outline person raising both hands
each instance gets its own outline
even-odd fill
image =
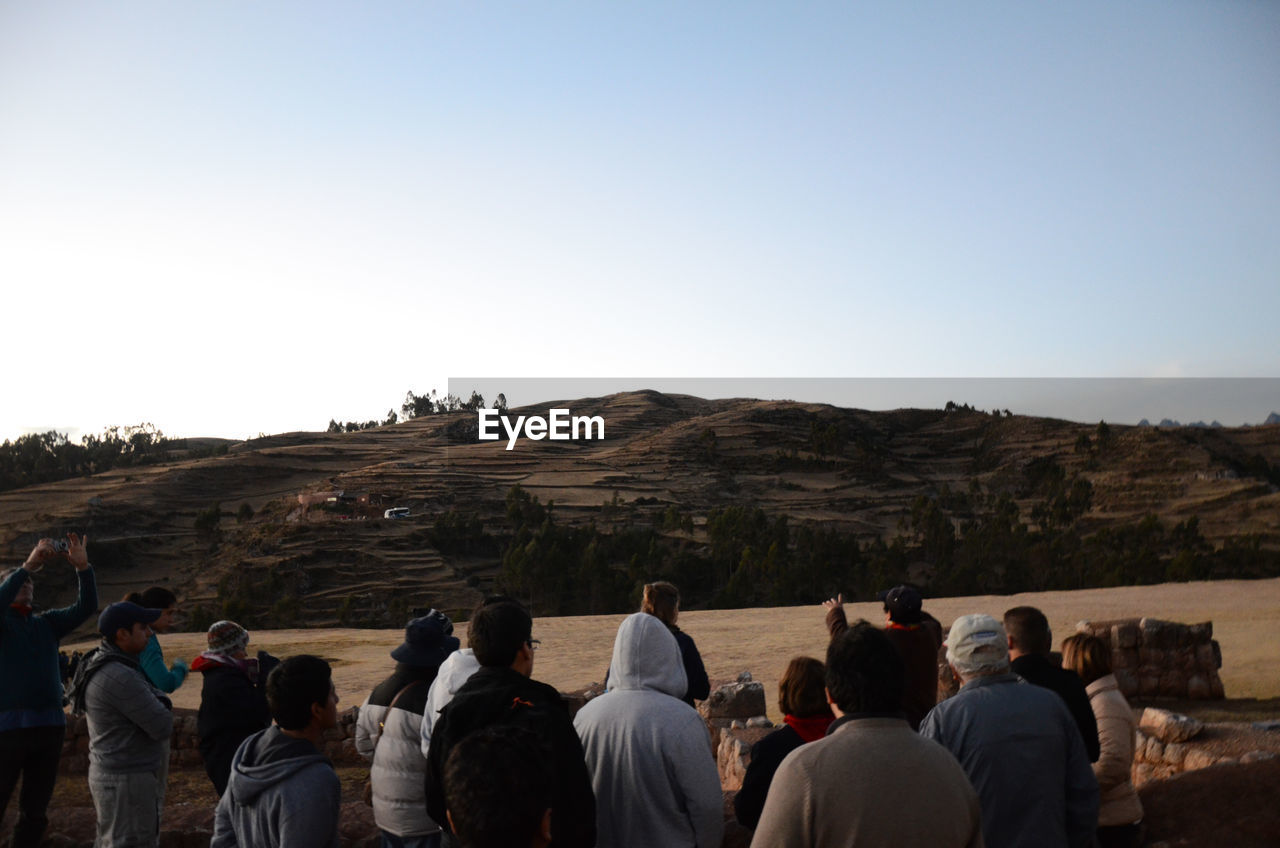
[[[4,816],[9,799],[21,778],[20,807],[12,844],[21,848],[38,845],[47,825],[47,808],[54,788],[65,729],[62,680],[58,660],[58,642],[96,612],[98,600],[95,577],[87,555],[88,538],[68,532],[65,542],[46,538],[40,540],[20,568],[0,569],[0,819]],[[61,609],[38,611],[34,603],[34,577],[48,564],[61,560],[69,561],[77,573],[79,587],[76,603]]]

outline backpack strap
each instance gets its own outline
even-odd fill
[[[417,680],[411,682],[400,689],[396,694],[388,705],[382,718],[378,723],[378,733],[374,740],[373,746],[375,750],[384,730],[387,717],[396,704],[407,691],[426,682],[421,680]]]

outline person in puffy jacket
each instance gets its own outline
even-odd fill
[[[224,620],[212,624],[207,635],[209,648],[192,663],[191,669],[203,675],[202,697],[197,719],[199,747],[207,773],[219,796],[225,792],[234,754],[246,737],[269,726],[272,718],[264,689],[267,677],[280,661],[263,650],[252,658],[246,653],[250,634],[236,622]]]
[[[1130,777],[1137,729],[1133,712],[1121,691],[1112,670],[1109,648],[1104,641],[1092,635],[1077,633],[1062,642],[1063,666],[1079,675],[1084,682],[1097,723],[1101,754],[1093,766],[1101,796],[1097,835],[1098,844],[1104,848],[1125,848],[1142,845],[1143,807]]]
[[[453,625],[449,618],[439,611],[431,610],[427,615],[411,620],[406,627],[404,642],[390,653],[396,664],[394,672],[375,687],[359,708],[355,734],[356,750],[371,763],[370,773],[374,819],[380,829],[383,848],[438,848],[441,828],[427,815],[424,782],[427,763],[420,750],[421,723],[430,687],[442,662],[459,647],[460,641],[452,635]]]

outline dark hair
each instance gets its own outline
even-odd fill
[[[1028,654],[1049,654],[1051,647],[1051,630],[1047,619],[1043,612],[1033,606],[1020,606],[1009,609],[1004,613],[1003,622],[1006,633],[1018,650]]]
[[[482,667],[506,667],[512,664],[522,647],[531,636],[532,618],[521,605],[508,600],[479,608],[469,622],[468,631],[469,646]]]
[[[555,781],[551,766],[552,758],[536,734],[525,728],[509,725],[489,726],[467,735],[453,747],[445,764],[443,779],[445,798],[455,833],[466,848],[502,848],[529,844],[538,833],[543,816],[551,806],[551,789]]]
[[[168,589],[158,586],[153,586],[140,593],[132,592],[125,596],[123,600],[134,603],[147,608],[156,609],[166,609],[173,606],[177,603],[177,596]]]
[[[882,631],[863,620],[858,620],[844,633],[832,640],[828,648],[826,666],[826,687],[836,705],[845,713],[895,713],[900,711],[905,674],[903,662],[898,652]]]
[[[307,727],[312,718],[311,707],[316,704],[327,705],[330,696],[332,672],[328,662],[318,657],[304,654],[287,658],[274,668],[268,676],[266,684],[266,694],[272,718],[284,730],[301,730]]]
[[[1110,652],[1107,645],[1101,638],[1085,633],[1075,633],[1062,642],[1063,666],[1079,675],[1086,686],[1113,672]]]
[[[646,584],[643,589],[642,605],[640,611],[654,616],[658,618],[669,627],[675,626],[678,614],[679,592],[676,586],[669,582],[662,581]]]
[[[797,656],[791,660],[779,682],[779,707],[784,714],[800,718],[831,714],[825,694],[825,669],[822,662],[812,657]]]

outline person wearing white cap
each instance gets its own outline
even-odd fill
[[[1007,637],[1002,623],[988,614],[963,615],[954,622],[946,642],[948,664],[963,684],[957,695],[938,704],[924,719],[919,732],[948,748],[962,766],[981,799],[983,836],[987,847],[1082,848],[1090,843],[1097,821],[1100,794],[1079,732],[1067,707],[1055,693],[1021,680],[1010,671]]]

